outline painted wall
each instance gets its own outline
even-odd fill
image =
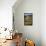
[[[16,1],[17,0],[0,0],[0,27],[6,27],[10,29],[12,28],[12,7]]]
[[[23,0],[23,1],[15,10],[14,14],[15,24],[15,28],[19,31],[17,32],[22,32],[25,39],[27,38],[28,39],[34,40],[36,45],[37,46],[41,46],[41,39],[40,35],[41,37],[40,30],[41,32],[40,27],[40,18],[39,18],[41,14],[40,13],[41,9],[41,5],[40,0]],[[24,26],[24,12],[32,12],[33,14],[33,25],[31,26]]]
[[[41,38],[42,46],[46,46],[46,0],[42,0],[41,3],[41,18],[40,16],[41,20],[40,22],[41,24]]]

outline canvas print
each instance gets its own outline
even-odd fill
[[[31,13],[24,13],[24,25],[32,25],[33,21],[33,14]]]

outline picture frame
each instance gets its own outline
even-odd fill
[[[33,22],[33,13],[24,13],[24,26],[30,26],[28,25],[32,26]]]

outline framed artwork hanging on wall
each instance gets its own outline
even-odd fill
[[[33,22],[33,13],[24,13],[24,26],[30,26],[28,25],[32,26]]]

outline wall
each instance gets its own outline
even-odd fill
[[[41,20],[40,22],[41,24],[41,38],[42,46],[46,46],[46,0],[42,0],[41,3],[41,18],[40,16]]]
[[[13,4],[17,1],[15,0],[0,0],[0,27],[6,27],[10,29],[12,28],[12,8]]]
[[[26,38],[36,41],[35,42],[36,46],[41,46],[41,39],[40,35],[41,37],[40,30],[40,17],[39,19],[40,15],[40,11],[41,11],[40,5],[41,7],[40,0],[23,0],[23,2],[16,8],[14,13],[15,25],[15,29],[19,30],[18,31],[18,32],[22,32],[25,39]],[[31,26],[24,26],[24,12],[32,12],[33,14],[33,25]]]

